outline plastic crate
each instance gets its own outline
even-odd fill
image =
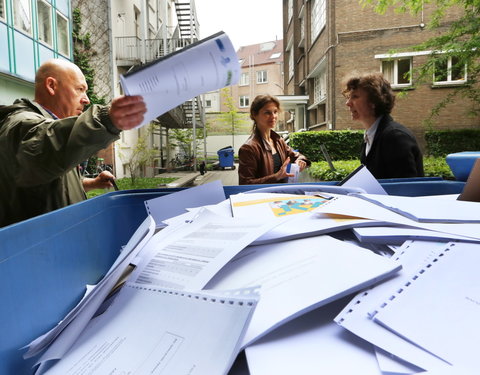
[[[446,161],[450,168],[456,179],[460,181],[466,181],[474,164],[476,159],[480,158],[480,151],[468,151],[464,152],[454,153],[447,155]]]
[[[112,192],[29,220],[0,229],[0,297],[1,301],[0,316],[1,327],[0,344],[0,374],[33,374],[32,366],[38,358],[23,360],[24,351],[19,349],[57,324],[80,299],[84,293],[86,284],[96,284],[103,276],[117,257],[120,249],[128,240],[147,215],[143,201],[184,189],[182,188],[168,189],[136,190]],[[426,178],[422,179],[382,180],[386,192],[410,196],[460,193],[465,183]],[[224,186],[226,196],[274,185]],[[324,185],[335,185],[337,182],[311,183],[315,188]]]

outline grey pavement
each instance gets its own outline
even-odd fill
[[[174,177],[178,179],[172,183],[167,185],[167,187],[181,187],[196,186],[212,182],[217,180],[221,180],[223,186],[238,186],[238,164],[235,164],[235,169],[231,169],[207,171],[205,175],[201,176],[200,172],[188,172],[183,171],[166,173],[159,175],[159,177]],[[314,182],[320,182],[311,178],[305,170],[299,175],[299,183]]]

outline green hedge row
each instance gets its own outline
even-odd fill
[[[363,131],[359,130],[340,130],[336,131],[312,131],[292,133],[289,135],[291,147],[298,150],[310,160],[315,161],[326,160],[319,145],[323,144],[332,160],[347,160],[360,158],[359,157],[363,140]]]
[[[313,162],[307,172],[314,178],[321,181],[341,181],[358,167],[360,164],[359,160],[341,160],[339,161],[334,161],[333,164],[335,168],[335,171],[330,170],[328,163],[324,161]],[[455,179],[444,157],[424,157],[424,171],[426,177],[441,177],[445,179]]]
[[[451,153],[466,151],[480,151],[480,129],[459,129],[457,130],[429,131],[425,132],[426,150],[426,154],[431,156],[444,157]]]
[[[321,150],[320,145],[324,145],[332,160],[347,160],[358,159],[361,151],[361,147],[363,140],[363,130],[338,130],[336,131],[312,131],[293,133],[290,134],[290,146],[299,151],[312,161],[325,161],[325,158]],[[459,129],[454,130],[426,131],[425,136],[426,147],[425,154],[426,156],[444,157],[451,153],[466,151],[480,151],[480,129]]]

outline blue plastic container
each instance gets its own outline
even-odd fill
[[[474,164],[476,159],[480,158],[480,151],[464,151],[466,152],[453,153],[446,156],[446,161],[450,168],[456,179],[460,181],[466,181]]]
[[[234,149],[230,146],[217,150],[217,154],[219,159],[219,167],[223,169],[226,168],[230,168],[235,169],[234,160]]]
[[[57,324],[80,299],[84,293],[86,284],[96,284],[103,276],[117,257],[122,246],[126,244],[133,233],[146,217],[144,201],[181,190],[170,189],[134,190],[113,192],[16,224],[0,229],[0,374],[33,374],[32,366],[38,358],[27,360],[22,359],[24,351],[19,349]],[[459,194],[465,184],[458,181],[447,181],[437,178],[382,180],[382,185],[388,193],[409,196],[424,195]],[[226,196],[272,185],[224,186]],[[311,183],[315,186],[335,185],[336,181],[325,183]]]

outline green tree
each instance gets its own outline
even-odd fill
[[[245,114],[238,111],[237,107],[234,102],[234,100],[229,91],[229,88],[223,88],[221,91],[221,96],[224,101],[223,103],[227,109],[227,111],[221,113],[218,119],[220,122],[231,129],[232,139],[232,147],[235,148],[234,142],[234,138],[237,133],[237,129],[239,129],[245,125]]]
[[[172,129],[170,135],[170,146],[174,148],[178,148],[184,156],[185,160],[181,161],[186,165],[186,161],[190,160],[194,157],[193,150],[193,142],[194,138],[193,133],[193,129]],[[204,138],[203,131],[196,130],[196,149],[195,155],[199,155],[198,154],[201,148],[202,142]]]
[[[381,14],[385,13],[388,8],[392,8],[398,12],[409,12],[416,14],[422,11],[425,4],[432,4],[434,9],[431,19],[426,26],[430,29],[438,29],[445,25],[445,16],[449,10],[455,8],[463,10],[463,15],[449,24],[446,31],[412,48],[418,51],[432,51],[426,63],[414,71],[417,82],[430,82],[437,66],[445,66],[448,59],[453,57],[455,62],[452,68],[461,70],[466,64],[468,81],[466,85],[458,86],[443,100],[435,106],[426,122],[431,125],[433,117],[437,116],[447,103],[459,98],[470,99],[473,104],[469,114],[474,116],[480,114],[480,89],[478,83],[480,68],[480,0],[360,0],[361,5],[373,7],[375,11]]]
[[[127,156],[119,151],[119,156],[123,163],[127,164],[130,175],[132,186],[135,186],[135,181],[137,177],[145,177],[145,172],[146,166],[152,163],[156,155],[157,151],[150,148],[147,141],[150,130],[137,139],[135,146]]]

